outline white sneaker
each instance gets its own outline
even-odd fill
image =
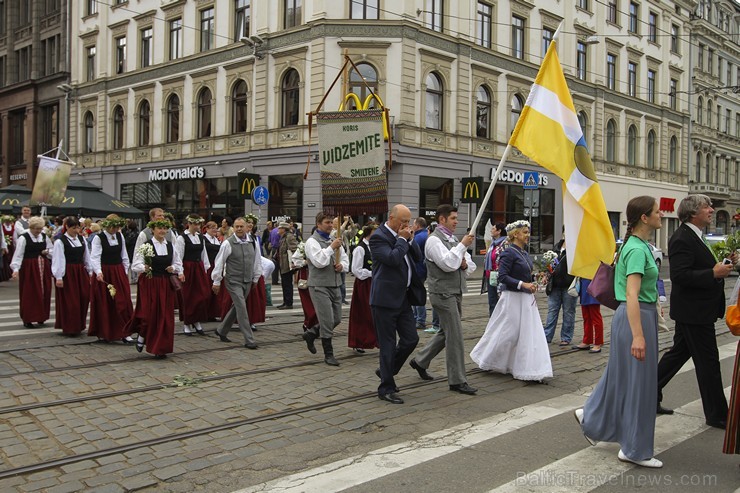
[[[575,418],[580,426],[582,427],[583,421],[584,410],[581,408],[574,410],[574,414]],[[594,446],[598,443],[584,434],[585,439],[590,443],[590,445]]]
[[[662,462],[654,457],[646,460],[633,460],[627,457],[620,448],[618,455],[618,459],[623,462],[629,462],[643,467],[654,468],[662,468],[663,464]]]

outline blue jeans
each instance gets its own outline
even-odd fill
[[[561,329],[560,340],[564,342],[570,343],[574,334],[575,312],[577,298],[567,294],[567,287],[563,288],[553,288],[552,292],[548,298],[548,310],[547,321],[544,327],[546,338],[548,343],[552,342],[558,320],[560,309],[562,305],[563,311],[563,323]]]
[[[420,306],[412,306],[412,309],[414,316],[416,328],[425,328],[426,324],[426,314],[427,310],[425,305]]]
[[[490,286],[490,283],[488,286],[488,297],[489,313],[489,317],[491,316],[499,299],[499,294],[496,286]]]

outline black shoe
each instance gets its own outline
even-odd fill
[[[37,322],[37,327],[45,327],[45,322],[39,322],[38,324]]]
[[[196,333],[199,335],[204,336],[206,335],[204,331],[201,329],[195,329]]]
[[[159,354],[154,356],[155,359],[166,359],[167,357],[167,355],[165,354]]]
[[[380,369],[379,368],[375,370],[375,373],[378,378],[382,380]],[[400,392],[400,390],[396,385],[394,388],[394,392],[396,393]]]
[[[365,352],[365,350],[361,348],[353,348],[353,350],[359,354],[364,354]]]
[[[340,366],[340,364],[333,355],[328,355],[327,357],[326,355],[324,360],[327,365],[334,366]]]
[[[314,342],[316,338],[316,336],[312,331],[308,330],[303,333],[302,337],[307,344],[307,348],[311,354],[316,354],[317,352]]]
[[[325,356],[324,360],[327,365],[334,366],[338,366],[340,365],[334,356],[332,342],[332,338],[321,338],[323,351]]]
[[[409,363],[411,367],[417,371],[421,379],[426,380],[434,380],[434,377],[428,373],[426,369],[422,368],[413,358]]]
[[[711,421],[707,420],[706,423],[708,426],[721,429],[726,430],[727,425],[727,421],[725,420]]]
[[[183,332],[184,335],[188,336],[192,336],[194,335],[193,332]]]
[[[399,396],[394,393],[391,393],[387,394],[380,394],[378,395],[379,399],[389,402],[393,404],[402,404],[405,402]]]
[[[291,309],[294,307],[291,305],[281,305],[276,308],[279,310],[284,310]]]
[[[141,353],[142,352],[144,348],[144,343],[142,342],[138,342],[137,340],[136,344],[136,348],[137,352]]]
[[[23,324],[25,328],[34,328],[34,325],[31,323],[25,323]]]
[[[667,408],[663,407],[660,403],[659,405],[658,403],[656,412],[660,415],[670,415],[674,414],[674,410]]]
[[[215,334],[220,338],[221,342],[231,342],[231,340],[227,337],[219,333],[218,329],[215,329]]]
[[[126,345],[130,344],[134,341],[131,341],[129,340],[125,337],[121,339],[121,342]]]
[[[258,329],[256,325],[251,325],[250,329],[254,332],[258,331]]]
[[[255,350],[258,348],[257,344],[253,343],[247,343],[243,346],[246,348],[251,350]]]
[[[461,383],[463,384],[451,385],[449,387],[451,391],[454,391],[468,395],[474,395],[478,390],[470,386],[466,383]]]

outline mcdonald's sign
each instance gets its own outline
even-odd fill
[[[366,110],[370,108],[374,100],[378,103],[380,108],[384,107],[383,102],[377,94],[371,94],[366,97],[365,101],[361,103],[359,97],[353,93],[348,93],[341,104],[340,103],[339,111],[345,111],[345,106],[349,101],[353,101],[356,110]],[[382,122],[384,141],[388,141],[389,136],[388,134],[387,117],[385,112],[383,111]]]
[[[483,177],[476,177],[474,178],[462,178],[462,183],[461,183],[463,190],[461,201],[461,203],[479,203],[482,197],[481,192],[483,185]]]
[[[19,205],[20,203],[21,202],[17,199],[13,198],[7,198],[2,200],[2,205]]]
[[[73,196],[69,197],[65,196],[62,201],[62,203],[66,203],[65,204],[69,202],[69,203],[74,204],[75,202],[75,197]]]
[[[112,200],[111,203],[117,207],[122,208],[128,208],[129,206],[125,203],[118,200]]]
[[[246,200],[251,198],[252,191],[259,185],[260,180],[260,176],[257,174],[242,173],[238,173],[239,198]]]

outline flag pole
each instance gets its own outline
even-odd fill
[[[470,227],[470,234],[475,235],[476,230],[484,212],[487,204],[491,197],[499,175],[507,159],[512,147],[511,144],[507,144],[506,148],[497,167],[488,189],[479,208],[475,219],[473,223]]]

